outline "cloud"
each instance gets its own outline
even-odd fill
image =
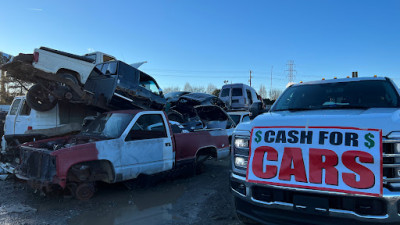
[[[35,11],[40,12],[44,10],[40,8],[29,8],[27,9],[31,11]]]

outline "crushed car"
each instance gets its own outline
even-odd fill
[[[28,81],[35,84],[28,90],[26,97],[28,105],[32,108],[38,111],[47,111],[52,109],[61,100],[72,103],[83,104],[96,108],[100,111],[107,111],[121,109],[148,109],[161,110],[164,106],[166,102],[162,92],[157,83],[151,76],[137,69],[142,63],[129,65],[121,61],[118,61],[112,56],[99,52],[92,53],[80,56],[44,47],[35,50],[34,54],[21,54],[16,57],[10,62],[2,66],[1,69],[7,71],[7,74],[19,80]]]
[[[85,129],[78,135],[26,143],[21,146],[21,162],[17,169],[16,176],[26,181],[34,188],[49,192],[56,189],[68,190],[78,199],[89,199],[94,195],[96,182],[115,183],[137,178],[142,175],[150,175],[172,170],[184,165],[188,165],[195,171],[203,162],[211,157],[219,159],[228,156],[230,151],[226,130],[218,129],[197,130],[192,132],[185,131],[176,124],[171,125],[165,113],[161,111],[129,110],[107,112],[98,117]]]
[[[1,69],[8,72],[6,73],[18,80],[30,82],[35,84],[29,90],[27,94],[27,101],[30,107],[38,111],[47,111],[51,109],[56,105],[58,100],[63,99],[70,100],[74,94],[79,96],[84,99],[88,98],[82,88],[96,64],[115,60],[114,57],[104,53],[98,52],[89,53],[82,56],[77,55],[45,47],[38,48],[40,49],[35,49],[33,54],[20,54],[12,59],[12,61],[2,66]]]

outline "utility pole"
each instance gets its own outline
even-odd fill
[[[296,72],[296,70],[294,70],[294,65],[295,65],[293,60],[289,60],[287,64],[288,69],[284,71],[287,71],[288,73],[288,75],[287,75],[289,83],[293,83],[294,81],[294,76],[295,78],[294,72]]]
[[[249,80],[250,86],[251,88],[251,83],[252,75],[252,71],[250,69],[250,73]]]

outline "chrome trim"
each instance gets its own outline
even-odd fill
[[[383,168],[395,168],[400,167],[400,164],[383,164]]]
[[[382,154],[383,157],[400,157],[400,154]]]
[[[232,191],[239,195],[243,197],[246,197],[246,195],[244,195],[241,193],[240,193],[231,187],[231,191]]]
[[[382,143],[400,143],[400,139],[384,139],[383,138]]]
[[[121,95],[117,93],[114,93],[115,96],[119,97],[128,101],[133,102],[133,100]]]

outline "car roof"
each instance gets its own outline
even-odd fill
[[[315,84],[321,84],[332,83],[349,82],[365,81],[370,80],[385,80],[389,78],[383,77],[359,77],[355,78],[348,78],[334,79],[322,80],[305,82],[301,83],[297,83],[290,86],[297,86]]]

